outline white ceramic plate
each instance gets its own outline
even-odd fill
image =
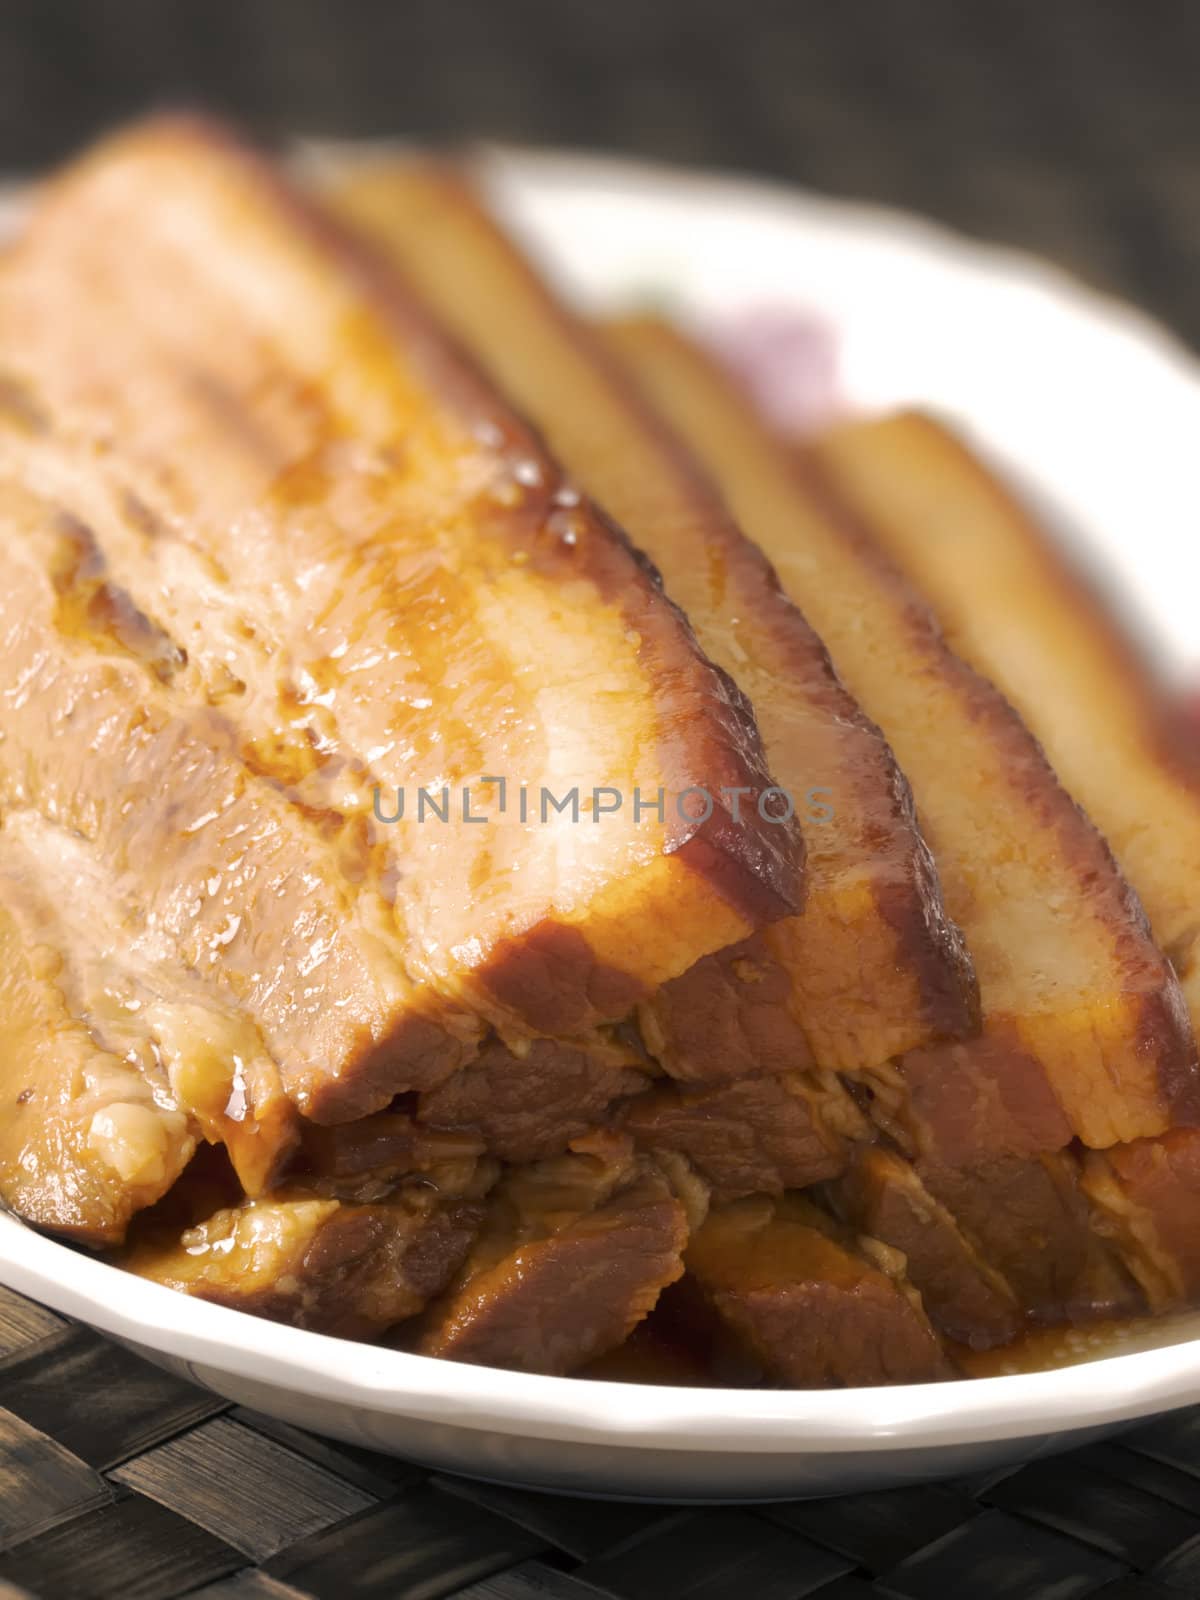
[[[946,413],[1024,480],[1078,537],[1141,617],[1169,669],[1183,676],[1200,660],[1191,612],[1199,554],[1195,452],[1200,433],[1200,369],[1160,328],[1132,310],[1092,295],[1051,269],[1019,256],[977,247],[910,218],[806,197],[783,189],[563,155],[492,152],[481,159],[498,200],[555,271],[590,306],[612,308],[652,296],[708,330],[758,310],[812,316],[835,337],[838,388],[849,404],[870,407],[917,401]],[[0,1214],[0,1280],[93,1325],[225,1396],[311,1429],[465,1473],[573,1492],[683,1499],[764,1498],[826,1493],[974,1470],[1069,1446],[1127,1421],[1200,1400],[1200,1316],[1132,1338],[1127,1353],[1054,1372],[879,1390],[768,1392],[654,1388],[515,1375],[340,1342],[191,1300],[49,1241]]]

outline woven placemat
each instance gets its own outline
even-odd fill
[[[165,103],[190,102],[233,116],[268,137],[293,133],[444,140],[491,138],[591,147],[689,164],[767,173],[834,194],[910,207],[983,237],[1033,248],[1089,280],[1140,301],[1200,347],[1200,7],[1195,0],[891,0],[615,0],[575,7],[558,0],[353,0],[241,0],[230,6],[204,0],[4,1],[0,19],[0,171],[30,173],[69,154],[111,123]]]
[[[1164,1600],[1200,1594],[1200,1407],[1174,1414],[1071,1454],[975,1479],[752,1508],[711,1509],[590,1502],[477,1483],[314,1437],[221,1400],[155,1368],[94,1332],[0,1288],[0,1600],[168,1600],[193,1593],[209,1600],[693,1600],[1068,1600]]]

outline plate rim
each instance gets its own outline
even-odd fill
[[[1200,1343],[1198,1339],[1040,1372],[919,1384],[826,1390],[691,1388],[526,1374],[428,1357],[310,1332],[195,1299],[46,1238],[11,1215],[0,1215],[0,1257],[8,1286],[102,1331],[184,1362],[202,1384],[197,1366],[360,1410],[490,1432],[575,1444],[765,1456],[905,1452],[1041,1436],[1149,1417],[1200,1399]],[[120,1285],[120,1304],[106,1292]]]

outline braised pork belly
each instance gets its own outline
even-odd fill
[[[404,1185],[430,1188],[442,1196],[480,1198],[494,1185],[500,1168],[478,1135],[426,1130],[409,1111],[383,1111],[357,1122],[328,1127],[308,1123],[302,1132],[300,1144],[286,1175],[288,1180],[323,1196],[345,1200],[366,1201],[384,1199]]]
[[[884,739],[835,677],[824,646],[782,588],[765,552],[744,536],[704,471],[613,360],[595,333],[560,303],[495,225],[460,176],[429,163],[385,161],[356,169],[331,187],[335,202],[412,280],[515,404],[533,420],[575,479],[615,516],[656,565],[672,598],[686,611],[706,652],[741,684],[754,703],[772,771],[802,815],[809,791],[819,787],[832,814],[806,829],[808,877],[804,916],[779,922],[751,945],[712,955],[643,1004],[643,1029],[650,1048],[676,1077],[700,1082],[812,1065],[836,1069],[879,1065],[900,1051],[975,1031],[978,1009],[974,978],[959,934],[944,911],[933,863],[915,826],[910,795]]]
[[[288,175],[205,123],[160,118],[105,143],[43,189],[0,277],[0,1200],[27,1221],[178,1293],[327,1334],[516,1371],[659,1382],[811,1387],[934,1382],[992,1369],[1055,1333],[1200,1303],[1200,1080],[1192,1025],[1194,766],[1158,687],[1016,504],[950,436],[921,418],[846,425],[799,451],[685,337],[652,320],[597,327],[575,315],[506,235],[464,173],[434,161],[389,159]]]
[[[908,412],[835,428],[813,444],[813,454],[840,494],[867,519],[873,537],[928,596],[952,647],[989,677],[1016,706],[1071,792],[1102,830],[1146,910],[1155,935],[1179,974],[1194,1024],[1200,1019],[1200,965],[1193,950],[1200,935],[1200,749],[1178,703],[1166,695],[1138,645],[1089,577],[1039,524],[1032,510],[948,429],[928,416]]]
[[[0,1083],[4,1113],[0,1123],[0,1193],[6,1203],[29,1222],[96,1245],[119,1243],[133,1214],[161,1197],[185,1167],[197,1143],[197,1128],[164,1083],[153,1085],[139,1069],[99,1045],[88,1027],[69,1011],[58,977],[63,958],[57,946],[43,942],[47,907],[6,873],[0,877],[0,993],[2,997]]]
[[[1123,623],[1104,602],[1096,586],[1040,525],[1031,508],[945,426],[922,414],[904,413],[838,427],[812,445],[816,459],[846,501],[867,518],[874,538],[929,596],[950,642],[1010,697],[1079,801],[1102,828],[1179,977],[1194,1027],[1200,1021],[1200,963],[1196,960],[1198,871],[1200,856],[1200,743]],[[1154,1310],[1178,1308],[1200,1293],[1195,1221],[1200,1174],[1200,1135],[1185,1127],[1085,1157],[1083,1188],[1095,1207],[1094,1225],[1111,1237]]]
[[[824,1192],[832,1210],[860,1234],[879,1240],[902,1254],[909,1283],[920,1293],[925,1310],[937,1331],[955,1344],[986,1349],[1010,1343],[1021,1331],[1027,1317],[1020,1298],[980,1246],[975,1244],[957,1219],[929,1191],[912,1165],[883,1145],[865,1144],[853,1147],[850,1161]]]
[[[685,1157],[721,1200],[758,1193],[779,1194],[789,1189],[804,1188],[839,1174],[846,1166],[851,1141],[868,1137],[868,1121],[833,1075],[823,1083],[803,1073],[746,1078],[732,1084],[695,1089],[667,1083],[629,1101],[622,1110],[621,1125],[639,1145],[653,1152],[671,1151]]]
[[[248,1037],[244,1052],[227,1045],[227,1060],[275,1061],[285,1085],[296,1070],[378,1047],[404,979],[364,916],[358,914],[332,851],[308,818],[271,783],[248,772],[225,719],[208,707],[181,705],[162,682],[157,656],[139,648],[154,631],[120,591],[109,589],[105,599],[126,621],[120,636],[82,604],[76,615],[79,541],[74,526],[54,505],[5,480],[0,468],[0,539],[6,580],[0,593],[0,809],[7,818],[28,813],[78,841],[76,875],[82,893],[88,862],[102,882],[90,892],[118,918],[122,904],[144,951],[142,966],[174,968],[155,981],[213,992],[212,1011],[224,1009]],[[276,1073],[253,1073],[270,1096],[277,1095]]]
[[[487,1042],[476,1059],[436,1089],[419,1096],[416,1115],[428,1129],[477,1133],[488,1150],[508,1162],[539,1161],[564,1152],[572,1140],[613,1119],[624,1102],[644,1091],[651,1081],[644,1068],[649,1063],[644,1051],[619,1036],[597,1034],[582,1041],[530,1040],[511,1048],[496,1040]]]
[[[877,1265],[847,1237],[840,1237],[828,1218],[800,1196],[775,1200],[758,1196],[713,1209],[688,1246],[687,1269],[712,1307],[773,1381],[796,1387],[854,1386],[934,1381],[953,1376],[953,1368],[925,1314],[919,1297],[902,1278],[903,1258],[876,1250]]]
[[[455,1283],[426,1313],[413,1334],[411,1347],[421,1353],[533,1372],[569,1373],[618,1346],[654,1307],[661,1290],[682,1276],[689,1215],[665,1173],[617,1140],[512,1171],[490,1199],[487,1218]]]
[[[12,945],[23,951],[10,968],[15,997],[8,1014],[13,1024],[26,1007],[16,1002],[17,972],[36,971],[51,1003],[111,1061],[110,1088],[125,1083],[125,1095],[96,1115],[88,1142],[108,1160],[116,1188],[142,1169],[133,1152],[146,1143],[145,1174],[157,1168],[160,1150],[164,1172],[174,1176],[199,1137],[226,1148],[244,1189],[260,1194],[281,1174],[299,1139],[299,1117],[282,1091],[277,1068],[246,1019],[187,971],[163,959],[154,938],[83,840],[32,812],[9,812],[0,831],[0,891]],[[44,1086],[32,1071],[16,1102],[27,1132],[36,1114],[48,1115]],[[13,1050],[13,1071],[22,1071],[20,1050]]]
[[[828,491],[751,413],[740,394],[695,348],[663,325],[640,321],[615,328],[612,338],[657,402],[714,474],[738,516],[774,562],[784,587],[821,633],[840,676],[887,737],[908,777],[942,882],[947,910],[966,936],[980,982],[984,1028],[978,1044],[921,1046],[914,1054],[923,1072],[945,1061],[947,1076],[973,1075],[977,1052],[991,1078],[997,1049],[1013,1063],[1012,1072],[1041,1074],[1063,1113],[1059,1132],[1099,1147],[1200,1118],[1200,1083],[1194,1043],[1176,974],[1151,937],[1141,905],[1117,870],[1106,842],[1059,783],[1040,747],[1002,695],[948,648],[925,601]]]
[[[759,795],[771,782],[747,700],[708,660],[648,568],[448,342],[417,297],[255,158],[215,131],[183,121],[153,124],[113,141],[49,186],[0,277],[0,330],[9,382],[27,396],[40,424],[0,436],[0,466],[88,527],[111,580],[177,649],[169,693],[216,716],[242,766],[340,836],[365,830],[370,848],[354,864],[356,917],[371,922],[376,956],[391,982],[368,1015],[313,999],[309,1009],[340,1034],[312,1049],[270,1038],[290,1097],[316,1120],[349,1120],[447,1075],[475,1052],[488,1023],[510,1036],[571,1035],[620,1018],[664,981],[799,904],[800,830],[752,811],[735,822],[726,790]],[[615,788],[631,802],[599,826],[553,812],[531,827],[516,803],[525,779],[558,798],[575,786]],[[446,819],[388,827],[397,792],[426,789],[445,805]],[[310,1000],[330,973],[326,940],[298,918],[310,966],[292,966]],[[258,961],[249,926],[229,931],[223,962]],[[678,797],[695,788],[714,797],[708,817],[688,815]],[[298,1036],[317,1030],[276,984]],[[634,820],[633,791],[666,803]]]
[[[405,1190],[385,1202],[355,1203],[285,1191],[222,1209],[177,1236],[139,1240],[125,1253],[121,1264],[134,1273],[200,1299],[324,1333],[359,1339],[375,1337],[420,1311],[454,1274],[470,1245],[483,1211],[478,1202],[442,1201],[425,1189]]]

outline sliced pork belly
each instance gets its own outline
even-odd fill
[[[477,1134],[488,1151],[508,1162],[538,1161],[562,1153],[574,1139],[609,1120],[610,1110],[647,1087],[650,1079],[639,1069],[645,1058],[622,1039],[597,1035],[584,1041],[531,1040],[511,1049],[497,1039],[487,1042],[476,1059],[436,1089],[419,1096],[417,1117],[427,1128]]]
[[[1120,1254],[1098,1223],[1081,1184],[1080,1167],[1073,1150],[1026,1158],[999,1156],[966,1170],[917,1162],[917,1172],[927,1191],[942,1203],[985,1261],[1009,1284],[1027,1319],[1042,1325],[1136,1314],[1144,1309],[1143,1299]]]
[[[1082,1185],[1093,1206],[1096,1223],[1112,1241],[1155,1312],[1174,1309],[1200,1298],[1200,1130],[1179,1128],[1155,1140],[1143,1140],[1087,1155]]]
[[[995,1022],[983,1038],[954,1046],[913,1052],[898,1062],[861,1076],[870,1093],[872,1116],[907,1153],[933,1163],[962,1167],[999,1155],[1026,1157],[1063,1148],[1071,1139],[1071,1126],[1042,1061],[1021,1043],[1017,1030]]]
[[[633,1155],[618,1141],[611,1149],[598,1142],[593,1153],[572,1153],[510,1172],[489,1199],[487,1219],[458,1278],[405,1341],[419,1352],[468,1362],[550,1374],[570,1373],[619,1345],[652,1308],[663,1288],[680,1277],[688,1229],[687,1210],[662,1171]]]
[[[430,1190],[409,1188],[380,1203],[356,1204],[289,1191],[223,1208],[181,1234],[152,1230],[135,1241],[119,1262],[132,1272],[198,1298],[304,1328],[353,1339],[373,1338],[420,1311],[457,1271],[481,1218],[482,1205],[470,1200],[443,1201]]]
[[[757,1379],[757,1370],[749,1366],[742,1351],[733,1350],[731,1373],[724,1366],[724,1328],[686,1277],[665,1289],[651,1312],[633,1330],[622,1344],[601,1356],[573,1376],[603,1381],[690,1387],[728,1386]]]
[[[5,480],[0,467],[0,542],[6,578],[0,594],[0,805],[41,815],[84,839],[115,894],[137,912],[157,959],[186,968],[249,1018],[298,1101],[308,1080],[395,1070],[397,1051],[419,1084],[441,1080],[472,1046],[433,1026],[412,1001],[413,989],[379,930],[379,912],[354,890],[322,832],[269,781],[248,772],[229,724],[212,708],[180,704],[161,681],[162,641],[147,619],[111,584],[97,613],[77,529],[50,504]]]
[[[816,444],[816,456],[839,492],[868,519],[872,534],[930,599],[952,647],[995,682],[1022,714],[1067,786],[1101,828],[1148,914],[1153,932],[1179,973],[1194,1025],[1200,1022],[1200,918],[1200,746],[1117,616],[1020,499],[953,433],[928,416],[907,412],[838,428]]]
[[[823,1083],[806,1073],[777,1077],[756,1077],[702,1089],[663,1084],[627,1103],[620,1123],[640,1147],[656,1152],[673,1151],[685,1157],[711,1187],[715,1199],[732,1199],[756,1193],[779,1194],[787,1189],[802,1188],[838,1175],[847,1163],[847,1139],[866,1136],[869,1124],[833,1076]]]
[[[321,1011],[354,1037],[322,1050],[277,1050],[289,1092],[313,1119],[343,1121],[379,1108],[459,1058],[490,1021],[507,1034],[575,1035],[621,1016],[664,981],[799,904],[802,841],[795,825],[732,816],[724,788],[760,793],[770,782],[751,713],[735,685],[704,658],[686,624],[619,532],[574,491],[535,439],[443,338],[413,293],[226,137],[191,122],[156,122],[108,143],[47,189],[0,277],[0,324],[6,388],[26,401],[0,436],[0,463],[88,525],[111,579],[178,646],[170,693],[220,708],[245,763],[301,802],[317,825],[366,843],[354,870],[389,900],[388,944],[406,983],[364,1027],[348,1005]],[[584,811],[595,786],[664,797],[663,815]],[[447,819],[389,823],[405,790],[411,819],[419,788],[431,790]],[[537,819],[544,787],[569,809],[537,823],[520,817],[519,787],[528,781]],[[311,936],[305,993],[329,977],[325,941]],[[688,816],[678,797],[697,786],[716,798],[711,816]],[[579,820],[568,806],[574,785],[582,790]],[[236,931],[222,955],[236,965]]]
[[[405,270],[516,405],[536,423],[569,471],[626,529],[660,569],[669,594],[685,609],[707,654],[736,677],[753,701],[773,773],[803,814],[810,789],[820,788],[830,816],[806,829],[809,864],[806,910],[741,948],[702,961],[641,1008],[643,1032],[652,1051],[674,1076],[693,1081],[729,1080],[752,1072],[872,1066],[906,1049],[972,1031],[977,1017],[975,984],[957,932],[943,910],[935,873],[915,825],[910,796],[886,743],[835,677],[823,647],[779,585],[766,557],[740,533],[712,486],[612,360],[595,333],[571,316],[497,229],[460,177],[426,164],[388,161],[356,167],[332,187],[337,202],[356,226]]]
[[[1014,1306],[1023,1319],[1043,1324],[1141,1311],[1138,1291],[1080,1189],[1078,1162],[1065,1132],[1057,1140],[1048,1136],[1064,1119],[1043,1078],[1022,1052],[964,1048],[962,1061],[934,1052],[919,1072],[912,1057],[891,1074],[871,1074],[870,1116],[901,1153],[852,1146],[849,1170],[830,1187],[834,1206],[850,1223],[909,1255],[909,1276],[925,1298],[935,1325],[949,1337],[981,1349],[1006,1340]]]
[[[144,1080],[137,1101],[150,1101],[165,1116],[183,1112],[190,1133],[226,1147],[244,1189],[259,1194],[279,1175],[297,1142],[299,1118],[283,1091],[277,1068],[250,1022],[223,996],[176,962],[148,922],[143,907],[123,897],[122,886],[86,840],[32,811],[8,812],[0,829],[0,889],[14,933],[27,947],[26,961],[35,956],[59,993],[61,1008],[106,1052]],[[36,1106],[53,1116],[33,1074],[28,1089],[26,1131]],[[107,1115],[118,1120],[126,1114],[115,1107]],[[53,1218],[44,1213],[37,1219],[51,1227]]]
[[[836,429],[815,446],[816,457],[846,500],[868,518],[872,534],[930,599],[953,647],[996,682],[1020,711],[1075,795],[1103,829],[1179,975],[1194,1024],[1200,1017],[1200,966],[1196,959],[1197,861],[1200,857],[1200,758],[1175,706],[1112,610],[1019,498],[947,428],[919,413],[902,413]],[[1093,1207],[1093,1226],[1109,1236],[1155,1311],[1178,1306],[1200,1293],[1200,1231],[1194,1225],[1200,1193],[1200,1136],[1188,1128],[1085,1157],[1083,1187]]]
[[[1094,1216],[1079,1189],[1075,1158],[1068,1149],[1071,1129],[1041,1063],[1007,1031],[997,1028],[981,1040],[919,1052],[864,1077],[871,1118],[913,1163],[892,1159],[872,1172],[869,1188],[850,1186],[863,1210],[857,1224],[899,1249],[912,1252],[909,1271],[939,1329],[980,1349],[1001,1341],[1008,1323],[1004,1306],[982,1288],[959,1246],[1003,1282],[1023,1315],[1045,1324],[1069,1316],[1083,1319],[1140,1310],[1138,1296],[1116,1253],[1098,1234]],[[930,1224],[920,1233],[912,1228],[913,1215],[927,1216]]]
[[[1200,1118],[1200,1081],[1192,1035],[1177,978],[1152,939],[1136,895],[1122,879],[1104,841],[1057,780],[1036,741],[1001,695],[947,647],[925,602],[818,480],[756,421],[743,399],[696,350],[658,323],[639,323],[616,333],[617,343],[652,395],[714,474],[744,526],[773,560],[788,595],[802,608],[830,649],[835,668],[868,715],[879,722],[912,786],[922,827],[934,852],[949,914],[964,931],[980,982],[985,1030],[979,1049],[990,1064],[998,1046],[1013,1055],[1015,1072],[1039,1072],[1064,1113],[1059,1129],[1099,1148]],[[973,1048],[947,1043],[948,1074],[963,1071]]]
[[[362,1202],[378,1201],[413,1183],[432,1189],[445,1198],[479,1198],[491,1188],[500,1172],[498,1162],[486,1152],[482,1140],[475,1134],[432,1131],[421,1126],[409,1111],[387,1111],[350,1123],[329,1127],[306,1123],[287,1179],[321,1197]]]
[[[949,1211],[932,1196],[911,1164],[881,1145],[853,1145],[845,1171],[823,1190],[837,1214],[860,1234],[865,1234],[902,1253],[906,1277],[920,1295],[933,1326],[947,1339],[973,1348],[987,1349],[1010,1342],[1023,1329],[1024,1313],[1011,1286],[966,1235]]]
[[[915,1292],[899,1277],[892,1277],[837,1234],[831,1221],[798,1196],[775,1200],[757,1197],[714,1208],[687,1248],[687,1270],[713,1308],[771,1379],[793,1387],[869,1386],[886,1383],[923,1382],[953,1376],[953,1370]],[[888,1258],[880,1247],[880,1257],[898,1269],[902,1258]]]
[[[25,1220],[95,1246],[119,1243],[133,1214],[159,1199],[183,1170],[195,1149],[198,1129],[163,1084],[153,1085],[139,1069],[99,1046],[87,1027],[69,1011],[60,982],[63,955],[40,937],[45,909],[0,873],[0,1198]]]

